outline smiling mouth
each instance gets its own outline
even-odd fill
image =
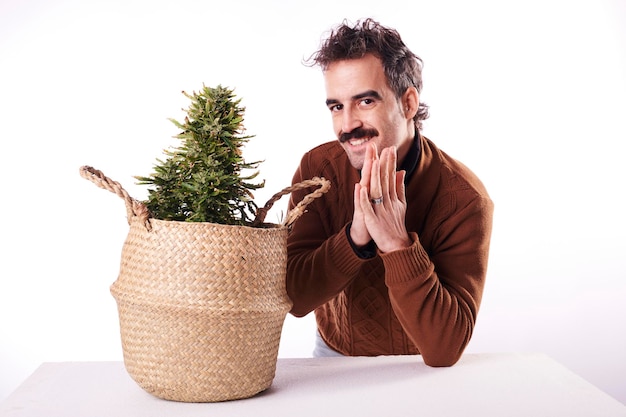
[[[371,137],[364,137],[366,138],[362,138],[352,139],[348,141],[347,142],[352,146],[359,146],[371,140]]]

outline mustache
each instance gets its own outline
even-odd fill
[[[374,129],[357,128],[347,133],[341,133],[338,139],[339,139],[340,143],[343,143],[352,139],[358,139],[368,137],[375,137],[379,135],[378,130]]]

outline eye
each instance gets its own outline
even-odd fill
[[[328,107],[331,112],[337,112],[343,109],[343,105],[341,104],[335,104],[328,106]]]
[[[375,100],[371,98],[364,98],[359,102],[360,106],[364,106],[367,107],[372,105],[373,103],[374,105]]]

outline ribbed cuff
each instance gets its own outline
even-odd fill
[[[384,264],[386,273],[385,278],[386,282],[390,284],[406,282],[415,279],[423,279],[424,276],[428,277],[432,274],[434,267],[428,255],[420,242],[416,233],[410,233],[410,237],[413,243],[410,247],[401,250],[380,254]]]
[[[352,276],[357,273],[363,263],[368,261],[368,259],[363,259],[358,256],[353,249],[348,239],[346,232],[346,228],[345,227],[343,233],[339,233],[330,241],[329,250],[330,255],[332,256],[333,264],[338,268],[339,272],[348,276]]]

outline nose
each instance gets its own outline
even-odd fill
[[[343,109],[341,122],[342,122],[341,130],[345,133],[349,133],[353,131],[353,130],[357,128],[362,127],[362,123],[359,117],[357,112],[347,107]]]

